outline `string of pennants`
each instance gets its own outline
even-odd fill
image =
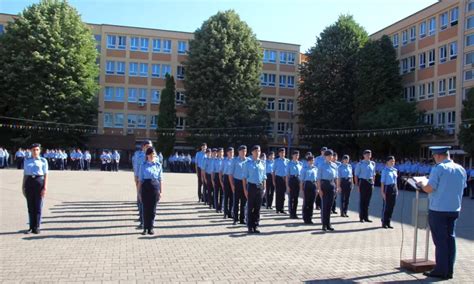
[[[96,134],[98,130],[94,129],[87,129],[74,127],[64,127],[52,126],[32,125],[14,124],[4,123],[0,123],[0,128],[6,128],[24,130],[38,130],[45,131],[66,132],[74,132],[87,133]]]
[[[387,136],[396,135],[419,134],[433,131],[437,129],[436,127],[432,126],[420,126],[422,127],[410,128],[400,128],[377,130],[352,130],[354,131],[347,130],[347,132],[326,133],[310,134],[305,134],[299,135],[299,139],[318,138],[353,138],[364,137]]]

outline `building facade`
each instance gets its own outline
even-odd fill
[[[165,75],[168,73],[174,76],[176,84],[176,108],[177,112],[176,135],[177,149],[193,149],[192,145],[186,145],[186,96],[184,87],[185,71],[182,63],[186,61],[189,42],[193,37],[193,33],[102,24],[89,24],[96,40],[99,55],[98,62],[100,67],[98,104],[98,137],[92,142],[95,147],[112,147],[116,148],[135,147],[129,143],[116,143],[122,141],[133,141],[137,144],[146,139],[156,140],[157,136],[156,132],[159,115],[160,94],[165,85]],[[265,102],[271,118],[271,124],[266,130],[270,146],[279,146],[288,140],[289,131],[293,134],[293,145],[298,145],[297,104],[298,67],[301,58],[299,45],[267,41],[260,41],[263,55],[263,65],[261,77],[262,98]],[[16,16],[0,13],[0,33],[4,33],[4,27]]]
[[[421,142],[422,146],[419,154],[423,157],[428,157],[429,153],[427,146],[435,144],[451,145],[456,149],[460,148],[457,136],[461,125],[461,118],[462,102],[467,91],[474,86],[474,1],[462,0],[442,0],[401,20],[371,35],[374,40],[386,35],[391,38],[400,62],[400,71],[403,79],[404,97],[407,101],[416,102],[419,110],[424,111],[424,122],[437,127],[441,130],[439,135],[424,137]]]

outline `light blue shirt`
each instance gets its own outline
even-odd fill
[[[429,209],[434,211],[449,212],[459,212],[461,209],[462,197],[464,189],[466,186],[466,180],[467,178],[465,169],[461,166],[448,159],[436,165],[431,171],[428,184],[433,188],[433,192],[429,194]]]
[[[139,171],[140,167],[145,161],[146,156],[144,152],[142,151],[137,151],[134,156],[133,163],[133,167],[135,176],[139,177]],[[103,158],[101,155],[101,159],[107,160],[107,155],[103,155]]]
[[[15,156],[18,158],[24,158],[25,157],[25,153],[22,151],[17,151]]]
[[[335,163],[331,162],[325,162],[325,163],[318,167],[317,175],[317,179],[320,180],[327,180],[332,181],[338,177],[337,165]]]
[[[352,178],[353,176],[352,166],[350,164],[346,164],[342,163],[338,168],[338,177],[341,178]]]
[[[205,172],[207,174],[212,174],[213,166],[213,159],[215,158],[209,157],[205,157],[203,160],[202,164],[202,168]]]
[[[270,174],[273,173],[275,160],[266,160],[265,167],[266,165],[266,174]]]
[[[48,173],[48,163],[46,159],[42,157],[37,157],[39,158],[27,158],[24,162],[24,175],[29,176],[40,176],[44,175]]]
[[[398,172],[396,168],[392,167],[386,167],[382,170],[381,177],[381,183],[383,183],[385,185],[390,185],[397,184],[397,182]]]
[[[287,176],[287,167],[289,160],[285,158],[276,158],[273,167],[273,172],[274,172],[276,176],[284,177]]]
[[[156,162],[151,162],[147,161],[141,164],[140,167],[138,179],[142,182],[146,179],[150,179],[155,180],[162,181],[162,167],[160,163]]]
[[[266,179],[266,175],[265,162],[261,160],[255,160],[251,159],[244,163],[243,172],[243,178],[244,178],[250,183],[257,184],[262,184]]]
[[[301,162],[297,161],[296,162],[292,160],[288,162],[287,169],[287,175],[294,176],[300,177],[302,168],[303,167]]]
[[[231,175],[232,173],[232,168],[233,158],[230,158],[230,160],[227,156],[223,161],[221,167],[221,171],[222,171],[224,175]]]
[[[224,160],[223,158],[216,158],[213,163],[213,172],[219,174],[217,173],[221,172],[222,165]]]
[[[310,167],[308,166],[307,166],[303,169],[301,175],[301,179],[302,181],[306,181],[315,182],[317,179],[317,174],[318,170],[317,169],[314,165]]]
[[[118,161],[120,160],[120,155],[117,151],[115,154],[114,152],[111,156],[112,159]]]
[[[244,164],[249,160],[246,158],[242,159],[238,156],[234,158],[232,164],[232,174],[233,178],[240,180],[241,180],[245,177],[244,174]]]
[[[374,179],[375,173],[375,162],[371,161],[361,160],[357,165],[355,169],[355,174],[358,178],[370,180],[368,179]]]
[[[315,159],[314,164],[316,168],[320,167],[321,165],[325,163],[325,157],[323,156],[317,156]]]
[[[91,154],[89,153],[85,153],[84,155],[84,159],[87,160],[91,160]]]
[[[202,168],[203,166],[203,161],[205,157],[205,153],[202,151],[200,151],[196,153],[196,163],[199,168]]]

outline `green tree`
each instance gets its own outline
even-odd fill
[[[466,98],[463,102],[463,109],[461,115],[462,123],[461,121],[460,131],[458,135],[460,142],[463,146],[463,149],[472,156],[474,156],[474,88],[472,88],[466,93]]]
[[[191,131],[191,142],[195,143],[202,140],[213,143],[244,142],[245,139],[238,139],[244,131],[228,130],[233,127],[248,127],[263,126],[262,128],[246,129],[245,134],[261,135],[267,123],[269,118],[260,95],[260,76],[262,68],[262,54],[260,45],[255,35],[247,24],[241,20],[235,11],[229,10],[224,12],[219,12],[204,22],[200,28],[195,31],[194,39],[190,41],[188,58],[186,64],[185,84],[188,115],[186,123],[190,128],[226,128],[217,132],[213,132],[211,137],[205,137],[210,131]],[[255,138],[250,139],[255,142]]]
[[[166,83],[165,87],[162,91],[160,101],[159,111],[158,128],[157,130],[158,134],[157,147],[158,151],[161,151],[164,157],[168,157],[172,154],[174,146],[175,140],[176,113],[175,104],[175,84],[174,77],[167,74],[166,77]]]
[[[97,100],[96,95],[99,89],[97,79],[99,71],[96,61],[97,53],[91,29],[82,22],[79,13],[65,1],[53,0],[44,0],[27,8],[15,20],[6,26],[6,33],[0,37],[0,92],[0,113],[6,116],[63,123],[95,125],[97,117]],[[28,131],[2,131],[1,137],[14,143],[28,143],[32,141],[39,141],[47,145],[68,145],[81,144],[86,137],[79,131],[62,132]]]

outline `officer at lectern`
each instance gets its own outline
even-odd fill
[[[434,146],[429,148],[432,152],[436,165],[431,171],[428,182],[423,182],[417,183],[423,190],[429,194],[429,224],[432,235],[433,242],[436,248],[435,254],[436,264],[435,268],[430,272],[423,273],[429,277],[445,279],[452,279],[456,252],[455,233],[455,225],[461,209],[463,190],[466,186],[466,172],[463,167],[457,164],[450,159],[449,150],[452,147],[444,146]]]

